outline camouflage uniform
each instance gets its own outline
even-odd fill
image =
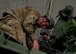
[[[66,23],[64,27],[64,32],[65,30],[67,40],[68,50],[66,51],[75,52],[76,50],[76,20],[74,19],[69,20],[67,23]]]
[[[7,30],[7,28],[5,28],[5,26],[2,25],[6,25],[6,27],[10,27],[11,28],[11,30],[9,29],[9,31],[6,31],[6,32],[8,32],[12,38],[13,38],[18,41],[19,43],[23,44],[23,42],[25,42],[25,39],[26,39],[26,43],[27,43],[27,45],[29,48],[32,48],[33,47],[33,42],[35,39],[36,37],[34,33],[35,33],[35,31],[37,27],[37,20],[38,20],[38,18],[39,18],[40,14],[33,8],[32,7],[20,8],[20,9],[14,9],[9,11],[7,11],[7,13],[10,13],[4,17],[4,19],[1,20],[1,23],[4,23],[0,25],[1,28],[0,29],[2,29],[2,30],[5,31],[5,30],[3,30],[3,29],[6,29]],[[25,37],[26,37],[26,38]]]
[[[3,18],[5,19],[1,19],[0,22],[0,28],[2,32],[3,30],[3,32],[8,34],[10,36],[16,40],[18,40],[18,42],[22,43],[24,37],[24,33],[22,28],[20,24],[16,19],[17,18],[12,17],[14,16],[8,15]]]
[[[65,25],[68,21],[69,20],[73,17],[72,13],[73,15],[73,7],[68,5],[69,6],[67,6],[63,9],[59,11],[59,16],[60,16],[56,25],[55,26],[54,31],[53,29],[53,34],[56,38],[56,40],[53,46],[55,48],[63,52],[67,47],[66,44],[66,35],[64,33],[63,29]]]

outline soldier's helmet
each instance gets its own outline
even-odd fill
[[[69,5],[65,6],[66,7],[62,10],[67,14],[72,14],[74,10],[74,8],[72,6]]]

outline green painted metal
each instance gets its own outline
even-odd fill
[[[65,54],[76,54],[76,52],[64,52],[66,53],[62,53]]]
[[[0,48],[6,49],[6,50],[14,52],[20,54],[29,54],[29,51],[30,53],[31,54],[46,54],[46,53],[38,51],[32,50],[31,52],[26,49],[23,45],[17,43],[9,40],[5,38],[4,34],[2,33],[1,32],[0,39]]]
[[[5,39],[5,36],[2,34],[1,33],[0,40],[0,47],[3,48],[16,52],[21,54],[25,54],[25,52],[27,52],[26,48],[19,44],[9,40]]]
[[[48,53],[40,52],[42,51],[32,50],[30,54],[46,54]]]

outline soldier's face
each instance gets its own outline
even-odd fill
[[[46,40],[48,40],[48,35],[44,34],[46,35],[43,35],[43,39]]]

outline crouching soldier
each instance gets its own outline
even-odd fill
[[[41,37],[40,35],[39,42],[39,46],[40,50],[49,54],[54,54],[59,53],[59,51],[53,48],[51,48],[51,42],[50,38],[46,32],[42,33],[40,33]]]

